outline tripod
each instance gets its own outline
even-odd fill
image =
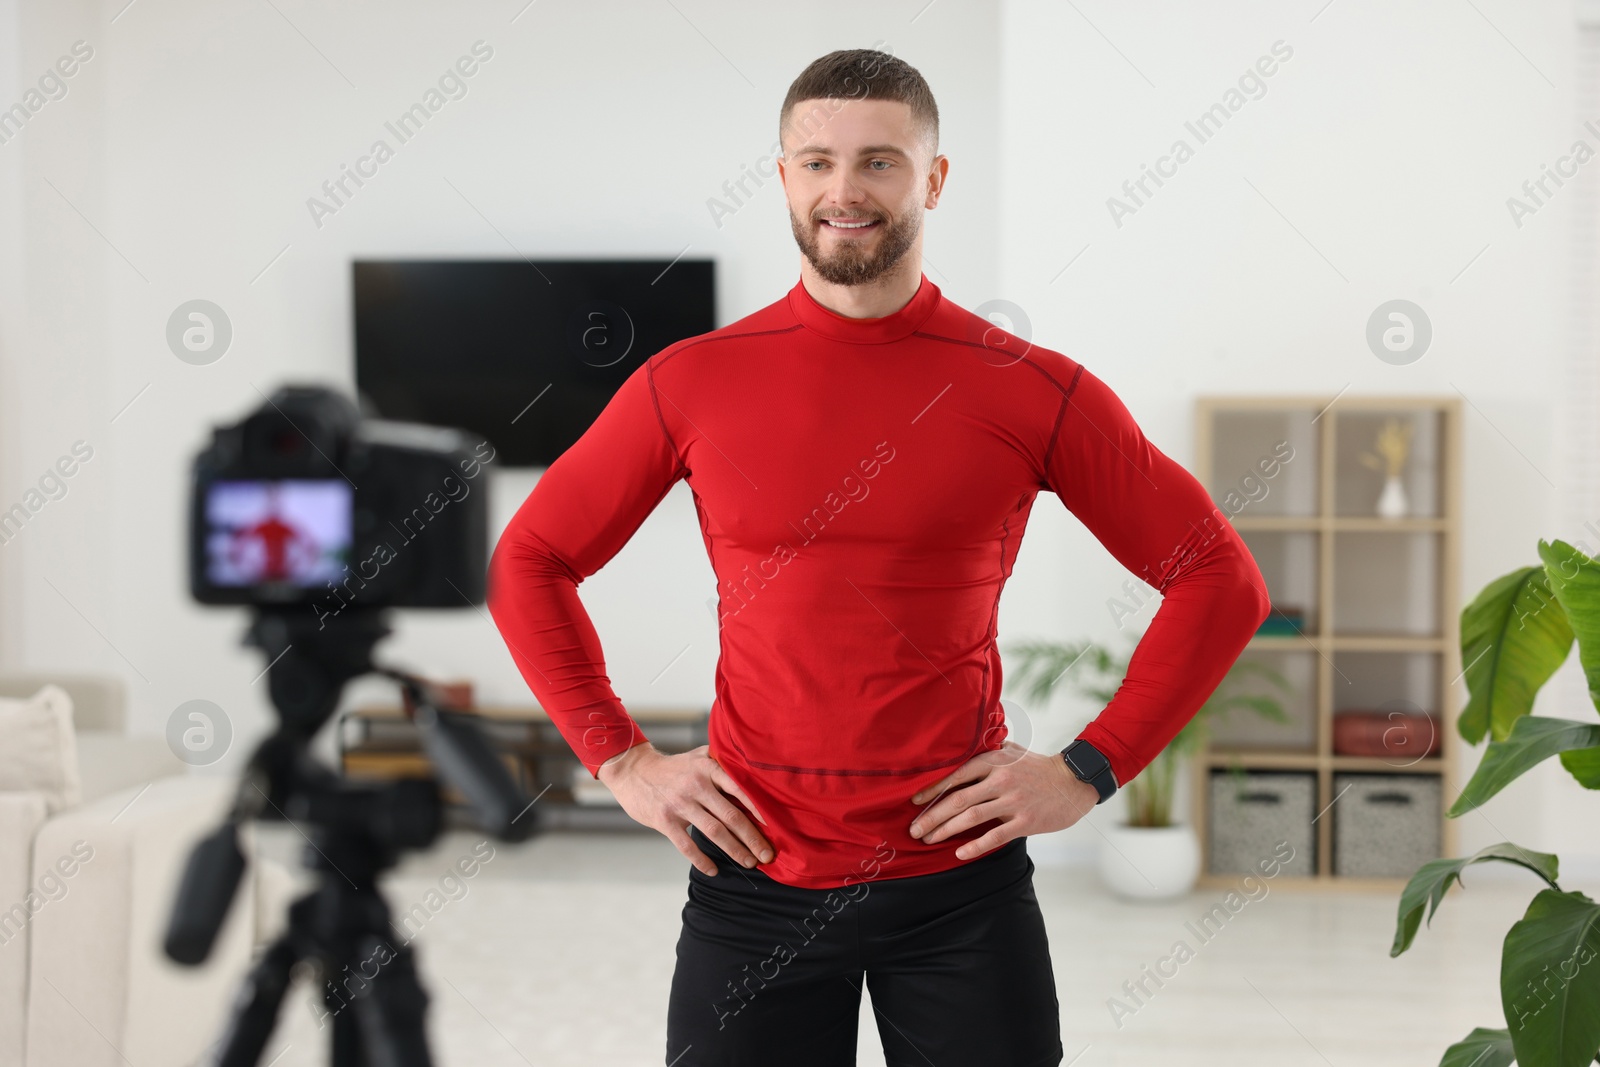
[[[442,776],[467,798],[483,828],[502,841],[521,841],[533,834],[536,819],[521,817],[529,806],[472,715],[445,708],[422,679],[371,664],[371,647],[390,631],[379,610],[346,611],[316,626],[304,610],[260,609],[244,640],[267,655],[271,699],[280,717],[279,727],[252,755],[224,825],[195,845],[178,889],[164,944],[167,956],[180,963],[195,965],[207,958],[244,872],[237,827],[247,819],[293,821],[308,837],[301,862],[316,873],[316,887],[289,905],[287,929],[256,961],[241,984],[212,1063],[218,1067],[254,1067],[274,1028],[296,964],[308,960],[324,975],[323,1000],[333,1018],[329,1061],[332,1067],[430,1067],[432,1061],[423,1024],[428,997],[418,980],[414,955],[407,945],[392,945],[390,911],[377,886],[378,875],[396,863],[402,851],[430,846],[442,828],[444,809],[436,780],[409,779],[380,785],[349,782],[311,757],[309,743],[334,710],[345,682],[369,672],[397,680],[411,698],[424,749]]]

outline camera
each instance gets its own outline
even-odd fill
[[[484,600],[488,551],[486,490],[479,477],[496,456],[492,444],[463,431],[362,417],[353,401],[319,386],[284,386],[241,422],[215,429],[211,443],[194,460],[191,497],[189,571],[191,596],[203,604],[306,608],[322,627],[349,608],[471,606]]]
[[[189,591],[203,605],[249,605],[253,617],[244,641],[261,652],[278,725],[252,753],[224,823],[193,847],[175,895],[163,944],[169,959],[192,966],[208,957],[247,866],[238,829],[250,821],[292,821],[308,843],[301,860],[316,874],[313,888],[289,906],[286,930],[258,956],[245,978],[211,1062],[226,1067],[259,1063],[297,964],[309,963],[320,976],[334,1025],[329,1036],[331,1063],[431,1067],[423,1017],[428,1001],[409,945],[391,946],[392,920],[377,881],[405,850],[429,847],[444,826],[444,802],[436,779],[404,777],[388,782],[350,781],[312,756],[309,745],[336,709],[345,683],[372,672],[401,684],[424,750],[437,773],[467,800],[483,830],[505,841],[526,840],[539,818],[474,714],[450,707],[427,680],[373,661],[372,648],[391,632],[385,616],[394,607],[466,608],[484,601],[487,564],[487,496],[477,479],[494,457],[493,446],[458,430],[363,418],[353,401],[319,386],[284,386],[241,422],[218,428],[191,468]],[[346,1005],[327,978],[370,963],[381,950],[384,964]]]

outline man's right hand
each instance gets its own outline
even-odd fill
[[[692,824],[733,859],[748,868],[771,861],[775,851],[748,816],[728,798],[737,798],[764,826],[766,821],[744,792],[709,754],[708,744],[681,754],[664,754],[645,741],[602,763],[596,772],[631,818],[664,834],[701,872],[714,877],[718,872],[715,862],[697,847],[687,831]]]

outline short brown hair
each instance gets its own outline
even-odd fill
[[[804,100],[835,98],[872,98],[902,102],[909,106],[913,123],[930,148],[930,156],[937,154],[939,134],[938,109],[930,88],[920,73],[913,67],[888,53],[874,49],[836,50],[817,59],[807,66],[790,86],[780,113],[780,145],[784,134],[790,127],[790,112],[795,104]],[[803,136],[807,131],[802,123],[795,126]]]

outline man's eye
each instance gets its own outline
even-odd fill
[[[885,165],[885,169],[892,165],[890,161],[879,159],[871,161],[873,164],[882,163]]]

